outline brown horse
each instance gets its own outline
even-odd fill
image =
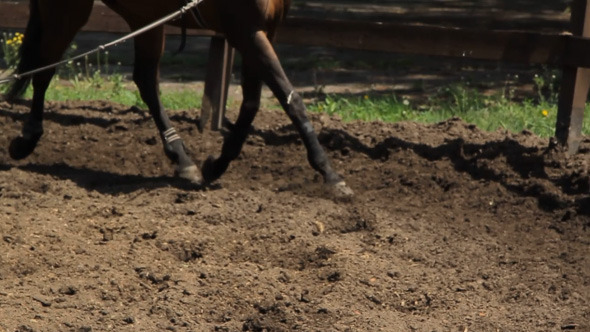
[[[133,79],[158,128],[166,155],[176,167],[176,175],[197,184],[207,184],[219,178],[239,154],[260,105],[261,90],[263,82],[271,89],[301,136],[307,150],[308,160],[312,167],[322,175],[325,183],[339,194],[348,195],[353,193],[333,169],[306,114],[305,106],[285,74],[271,43],[279,23],[285,17],[291,0],[203,0],[190,14],[183,17],[182,24],[189,28],[206,28],[224,34],[230,44],[240,52],[243,60],[242,71],[242,81],[243,99],[237,120],[223,144],[221,153],[217,158],[210,156],[204,163],[200,171],[187,154],[182,140],[172,126],[159,98],[159,63],[163,52],[165,35],[163,25],[135,37],[135,51]],[[16,72],[22,73],[58,61],[79,30],[89,18],[94,0],[30,0],[30,16],[21,50],[21,60]],[[55,70],[49,70],[32,76],[33,92],[32,107],[28,118],[23,126],[22,135],[12,140],[9,150],[12,159],[23,159],[32,153],[44,131],[42,125],[45,93]],[[117,13],[135,30],[179,9],[187,0],[102,0],[105,4]],[[27,79],[18,79],[7,95],[9,101],[19,95],[28,84]]]

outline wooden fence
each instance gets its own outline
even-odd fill
[[[564,70],[558,105],[558,114],[555,136],[571,155],[577,151],[582,138],[581,132],[585,106],[590,85],[590,0],[573,0],[571,10],[571,33],[542,33],[530,31],[501,31],[404,24],[325,20],[290,17],[283,23],[278,33],[277,42],[282,43],[413,54],[444,56],[530,64],[544,64],[558,67]],[[222,36],[206,30],[192,30],[188,34],[212,37],[202,110],[201,127],[212,117],[212,128],[220,128],[223,118],[234,52]],[[129,28],[122,19],[101,3],[97,1],[91,17],[83,31],[128,32]],[[28,4],[21,2],[0,2],[0,28],[24,28],[28,16]],[[167,34],[179,34],[179,29],[167,26]]]

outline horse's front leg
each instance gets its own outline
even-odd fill
[[[237,158],[247,137],[251,125],[259,109],[261,96],[262,82],[257,73],[250,67],[246,64],[242,64],[242,80],[241,84],[242,88],[243,98],[238,118],[232,127],[229,135],[225,138],[220,156],[216,158],[210,156],[205,162],[202,167],[202,171],[204,180],[209,183],[219,178],[227,169],[231,161]]]
[[[265,32],[258,31],[252,35],[246,31],[233,34],[228,33],[227,35],[241,54],[245,65],[250,66],[268,86],[276,97],[298,131],[307,150],[307,158],[312,168],[322,175],[325,183],[339,196],[352,196],[353,192],[345,183],[343,179],[333,169],[326,153],[320,144],[313,127],[306,114],[306,109],[302,99],[296,92],[288,79],[272,46]]]
[[[192,161],[186,152],[184,144],[181,138],[172,125],[165,111],[160,99],[159,92],[159,62],[163,51],[164,41],[163,27],[159,27],[139,35],[135,40],[135,62],[133,75],[133,79],[139,90],[141,97],[148,107],[158,129],[163,143],[165,154],[176,166],[175,172],[177,176],[188,180],[195,184],[200,185],[202,180],[200,172],[198,168]]]

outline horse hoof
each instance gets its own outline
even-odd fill
[[[223,168],[215,162],[218,160],[213,156],[209,156],[205,161],[202,166],[202,172],[205,183],[211,183],[216,180],[220,178],[223,173],[224,173],[226,168]]]
[[[21,160],[29,156],[34,150],[37,144],[38,140],[27,139],[21,136],[20,136],[13,139],[10,144],[9,149],[9,154],[12,159],[17,160]]]
[[[340,199],[350,199],[354,196],[354,192],[344,181],[340,181],[336,183],[335,184],[329,185],[329,190],[330,192],[335,198]]]
[[[180,178],[188,180],[193,184],[198,185],[202,185],[202,179],[201,174],[197,166],[195,165],[191,165],[181,169],[177,169],[175,173],[177,173],[175,175]]]

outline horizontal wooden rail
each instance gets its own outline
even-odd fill
[[[590,39],[573,36],[569,34],[553,34],[518,31],[484,30],[420,25],[310,19],[309,18],[289,18],[283,23],[277,36],[278,42],[283,43],[322,46],[351,49],[427,55],[444,56],[531,64],[566,65],[581,67],[590,67]]]

